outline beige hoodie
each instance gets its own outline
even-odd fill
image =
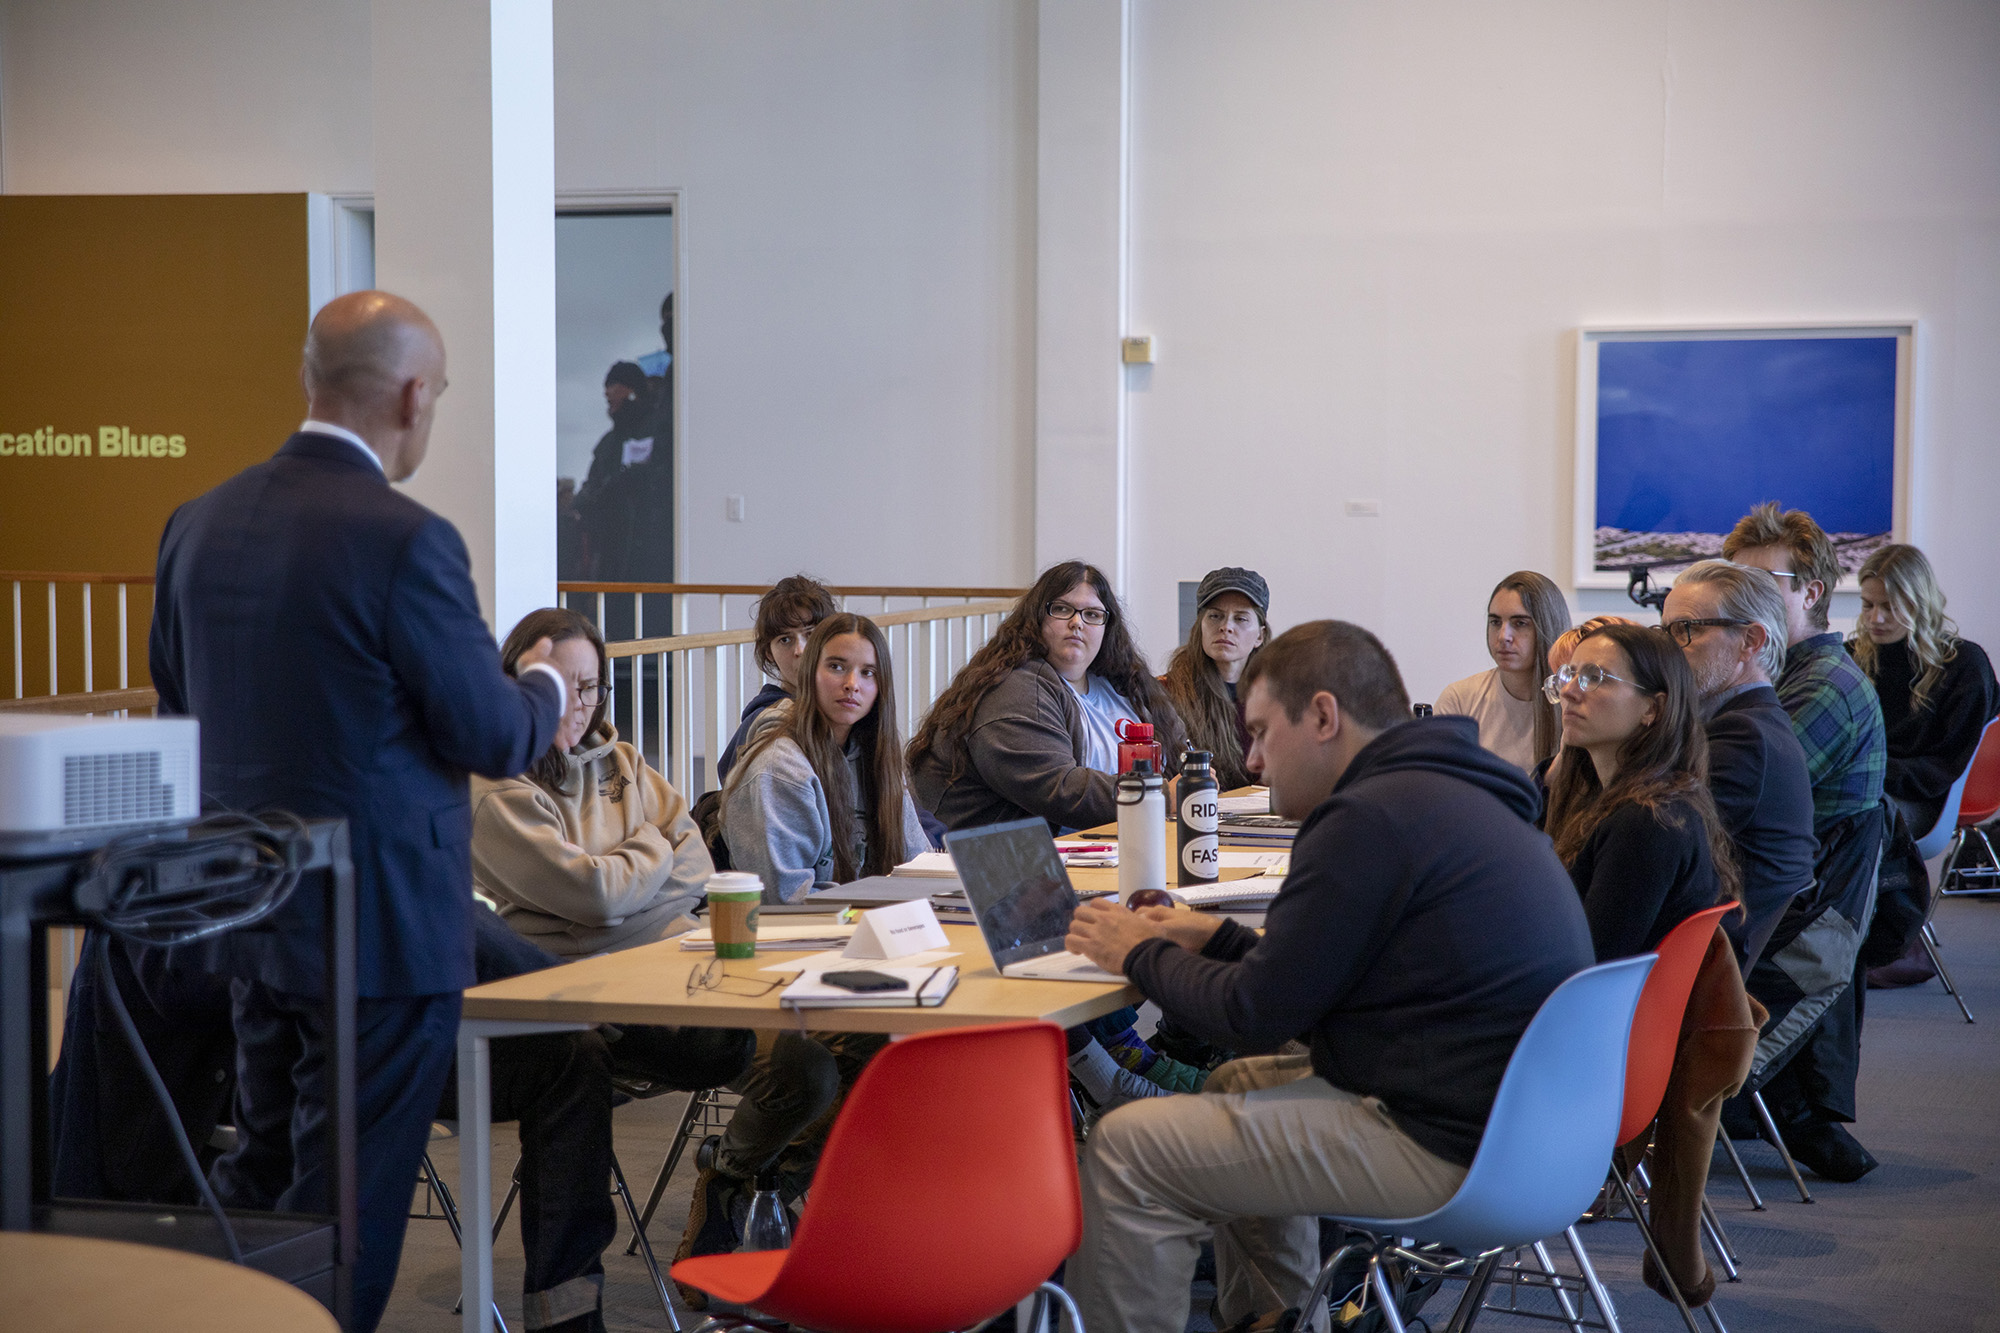
[[[474,821],[471,854],[475,887],[499,903],[499,911],[514,929],[557,956],[572,957],[631,947],[685,931],[694,924],[689,915],[700,901],[713,865],[683,797],[605,722],[567,755],[567,773],[553,792],[526,776],[500,781],[473,778]]]

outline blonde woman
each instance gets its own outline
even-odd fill
[[[1945,599],[1928,558],[1915,546],[1891,543],[1872,554],[1860,569],[1861,611],[1848,651],[1875,684],[1887,732],[1886,792],[1902,810],[1913,836],[1921,838],[1936,825],[1948,792],[1970,762],[1985,723],[2000,710],[2000,694],[1988,656],[1979,645],[1959,636],[1956,625],[1944,613]]]

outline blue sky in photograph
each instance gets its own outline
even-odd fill
[[[1598,347],[1597,525],[1644,531],[1726,533],[1751,506],[1766,499],[1807,511],[1829,532],[1884,533],[1892,527],[1897,339],[1889,337],[1682,340],[1604,340]]]

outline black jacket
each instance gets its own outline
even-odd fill
[[[1559,983],[1595,961],[1578,894],[1534,819],[1540,802],[1525,773],[1481,748],[1471,718],[1439,717],[1396,724],[1359,752],[1329,797],[1306,819],[1294,844],[1290,874],[1270,907],[1264,936],[1227,922],[1200,956],[1158,939],[1136,946],[1123,970],[1165,1013],[1207,1039],[1242,1050],[1272,1049],[1292,1037],[1309,1041],[1314,1072],[1337,1087],[1380,1099],[1401,1128],[1428,1150],[1459,1165],[1471,1163],[1508,1061],[1529,1021]]]
[[[1723,826],[1732,841],[1741,880],[1744,911],[1727,916],[1723,923],[1745,974],[1760,955],[1792,898],[1813,885],[1817,853],[1811,780],[1801,745],[1774,688],[1766,683],[1740,693],[1723,702],[1707,722],[1711,791]]]
[[[1674,927],[1693,914],[1717,904],[1718,885],[1705,830],[1695,810],[1684,800],[1675,800],[1654,811],[1635,803],[1622,804],[1599,822],[1568,869],[1582,901],[1599,962],[1651,952]]]
[[[1921,710],[1910,707],[1916,678],[1906,642],[1876,646],[1873,679],[1881,705],[1887,740],[1886,794],[1926,813],[1934,822],[1950,789],[1969,765],[1986,722],[2000,710],[2000,693],[1990,661],[1978,644],[1962,639]],[[1929,833],[1929,827],[1910,830],[1919,839]]]

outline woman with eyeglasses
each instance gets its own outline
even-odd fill
[[[990,641],[979,649],[936,702],[908,748],[910,769],[918,800],[952,830],[1038,816],[1060,832],[1109,822],[1116,818],[1117,724],[1123,719],[1151,723],[1170,769],[1186,747],[1180,717],[1126,629],[1121,606],[1106,577],[1093,566],[1072,560],[1045,570]]]
[[[1495,667],[1448,685],[1435,702],[1436,714],[1470,716],[1478,722],[1481,746],[1531,773],[1558,750],[1559,721],[1555,709],[1543,697],[1539,688],[1545,656],[1570,626],[1569,610],[1560,589],[1544,575],[1523,569],[1500,580],[1489,597],[1486,620],[1486,645]]]
[[[1161,681],[1171,702],[1186,726],[1190,748],[1211,752],[1214,773],[1222,791],[1247,785],[1253,780],[1244,765],[1249,741],[1236,685],[1250,660],[1268,639],[1269,587],[1255,571],[1234,566],[1210,571],[1197,588],[1197,615],[1186,642],[1173,652]]]
[[[1944,610],[1946,601],[1928,558],[1915,546],[1891,543],[1869,556],[1859,571],[1861,599],[1856,635],[1847,642],[1848,651],[1877,687],[1887,738],[1886,794],[1901,808],[1913,836],[1922,838],[1935,826],[1949,791],[1971,761],[1986,722],[2000,710],[2000,693],[1988,655],[1978,644],[1963,638]]]
[[[1599,962],[1648,952],[1688,915],[1738,896],[1736,867],[1706,782],[1707,752],[1694,677],[1680,648],[1658,630],[1618,622],[1583,635],[1570,661],[1545,681],[1546,698],[1561,708],[1561,758],[1552,773],[1545,827],[1581,894]]]
[[[1121,606],[1101,570],[1072,560],[1049,568],[939,697],[910,746],[910,770],[919,801],[954,830],[1038,816],[1058,832],[1112,822],[1116,816],[1117,723],[1126,719],[1151,723],[1170,769],[1186,748],[1180,719],[1126,629]],[[1127,1008],[1069,1031],[1070,1070],[1101,1109],[1139,1097],[1198,1089],[1206,1072],[1160,1054],[1135,1033],[1136,1010]]]

